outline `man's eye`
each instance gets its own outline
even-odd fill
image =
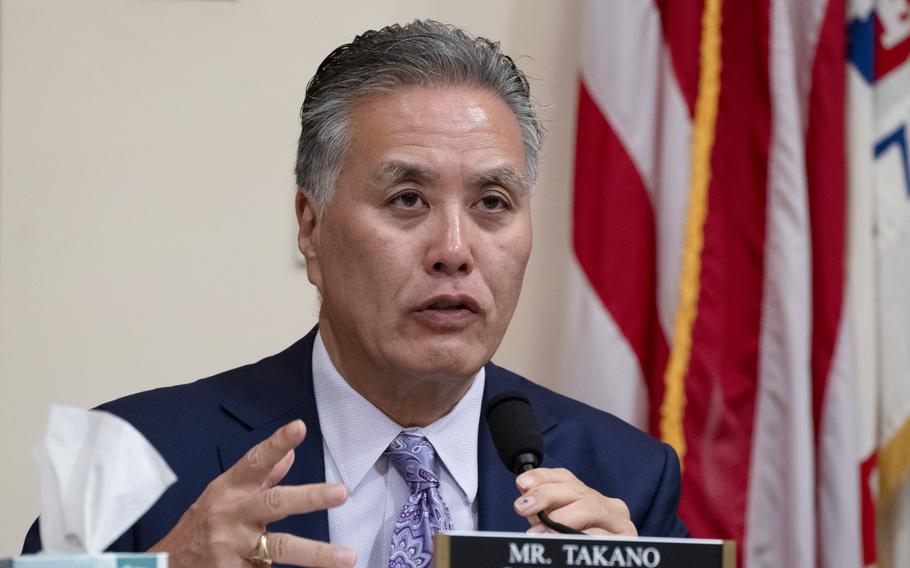
[[[481,209],[487,212],[497,212],[510,209],[509,203],[501,196],[494,194],[490,194],[480,198],[479,205]]]
[[[391,201],[391,203],[400,207],[407,209],[414,209],[423,206],[425,202],[420,194],[415,191],[407,191],[397,194]]]

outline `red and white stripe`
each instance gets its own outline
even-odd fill
[[[679,253],[681,246],[687,194],[690,113],[674,73],[667,47],[662,41],[660,12],[655,5],[630,1],[589,3],[582,34],[588,47],[582,58],[577,154],[574,247],[579,271],[572,275],[574,300],[571,360],[578,362],[579,373],[568,374],[577,382],[566,389],[583,396],[642,427],[647,427],[647,416],[657,416],[646,404],[659,404],[662,377],[678,293]],[[637,380],[624,381],[592,394],[591,385],[605,376],[633,377]],[[601,22],[632,22],[603,34]],[[667,265],[670,277],[664,279],[658,267]],[[629,57],[629,45],[636,46],[635,57]],[[620,341],[602,342],[604,336]]]

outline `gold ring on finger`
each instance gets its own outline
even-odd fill
[[[269,533],[266,531],[261,534],[248,559],[253,566],[264,567],[272,566],[273,562],[268,550],[268,539]]]

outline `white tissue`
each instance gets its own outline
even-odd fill
[[[141,517],[177,478],[155,449],[131,424],[111,413],[51,405],[45,440],[35,448],[34,454],[39,466],[41,514],[40,533],[44,552],[51,554],[96,554],[101,552]]]

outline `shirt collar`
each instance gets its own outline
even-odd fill
[[[312,361],[314,389],[321,430],[328,451],[335,463],[342,481],[352,493],[381,456],[393,439],[403,430],[427,437],[434,448],[437,456],[470,502],[474,501],[478,488],[477,442],[486,371],[482,367],[475,376],[471,386],[462,398],[448,414],[427,426],[418,428],[403,428],[383,413],[354,389],[337,370],[330,358],[318,332],[314,344]]]

